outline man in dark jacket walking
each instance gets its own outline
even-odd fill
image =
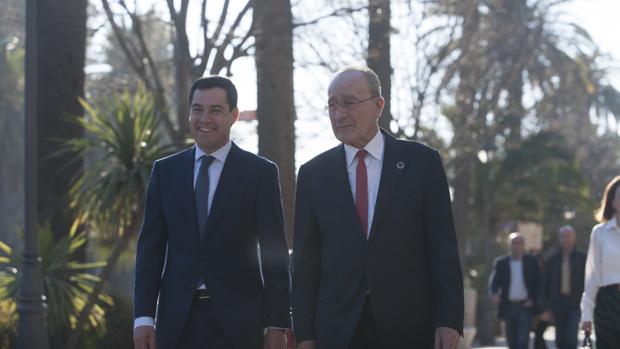
[[[577,337],[580,318],[580,301],[584,288],[584,278],[586,255],[575,248],[576,233],[573,227],[567,225],[560,228],[558,232],[559,244],[559,249],[547,259],[545,263],[543,285],[543,298],[546,310],[545,317],[552,318],[556,329],[556,344],[558,349],[576,349],[578,342]]]

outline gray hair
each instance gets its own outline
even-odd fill
[[[366,66],[348,66],[338,71],[337,76],[343,73],[348,72],[358,72],[364,74],[367,80],[370,91],[373,96],[382,97],[381,92],[381,86],[379,78],[377,74],[371,69]]]
[[[565,231],[569,231],[575,233],[576,233],[575,229],[570,225],[563,225],[565,226],[561,226],[558,230],[558,234],[560,234]]]

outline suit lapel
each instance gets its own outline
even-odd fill
[[[348,176],[348,171],[344,147],[342,144],[334,149],[333,155],[327,165],[324,173],[329,174],[329,181],[330,187],[327,192],[330,193],[329,197],[334,197],[337,202],[343,202],[342,206],[344,213],[348,220],[352,223],[355,230],[359,232],[358,236],[363,237],[361,224],[358,217]]]
[[[245,159],[241,150],[233,143],[229,153],[227,157],[215,191],[205,229],[205,234],[204,243],[211,237],[215,228],[216,224],[222,213],[231,203],[231,196],[244,171],[242,166]]]
[[[370,240],[377,234],[377,230],[393,197],[403,175],[407,169],[405,161],[401,153],[401,146],[396,139],[381,130],[384,135],[385,145],[384,154],[379,187],[377,195],[377,199],[373,216],[373,220],[370,232]]]

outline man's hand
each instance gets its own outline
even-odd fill
[[[582,324],[582,329],[585,331],[591,332],[592,330],[592,322],[590,321],[584,321]]]
[[[306,340],[297,344],[297,349],[315,349],[315,341],[313,340]]]
[[[285,331],[278,329],[268,329],[264,337],[264,341],[263,346],[264,349],[286,349],[287,345],[287,341]]]
[[[495,305],[499,304],[501,300],[500,295],[500,293],[496,294],[493,294],[492,297],[492,301]]]
[[[459,342],[460,337],[458,332],[452,328],[444,327],[437,327],[435,333],[435,344],[434,349],[457,349]]]
[[[140,326],[134,329],[134,343],[135,349],[156,349],[155,335],[155,331],[153,326]]]
[[[540,319],[543,321],[548,322],[552,322],[553,320],[553,316],[551,312],[547,310],[548,311],[544,311],[540,316]]]

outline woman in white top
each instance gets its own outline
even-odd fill
[[[593,320],[596,333],[596,344],[598,349],[620,349],[620,175],[609,182],[603,195],[600,208],[595,217],[600,223],[593,228],[590,240],[586,263],[584,292],[581,300],[582,320],[582,328],[586,331],[591,331]]]

